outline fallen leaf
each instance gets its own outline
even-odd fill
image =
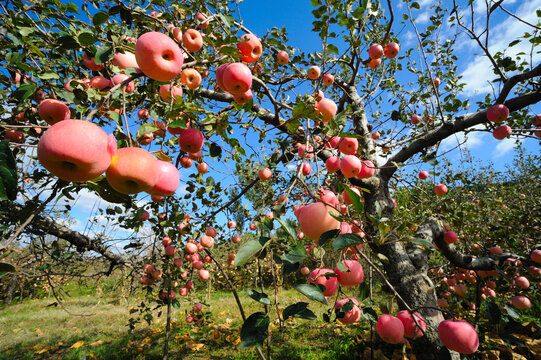
[[[36,335],[39,336],[43,336],[44,335],[42,331],[40,329],[36,329]]]
[[[78,341],[71,346],[70,348],[75,349],[79,348],[85,343],[83,342],[85,341],[81,340],[79,341]]]
[[[15,328],[17,329],[13,329],[12,332],[16,334],[17,333],[21,331],[23,329],[19,328]]]
[[[142,342],[144,344],[150,343],[152,340],[150,337],[147,337],[143,339]]]
[[[103,344],[104,342],[103,340],[100,340],[96,341],[90,344],[90,346],[98,346]]]
[[[35,354],[42,354],[49,351],[50,350],[52,349],[49,347],[43,347],[42,349],[35,352]]]
[[[240,344],[241,343],[241,339],[239,336],[232,344],[236,346]]]

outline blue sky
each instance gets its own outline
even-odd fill
[[[261,36],[273,27],[286,27],[291,45],[304,51],[321,51],[321,45],[318,35],[312,32],[312,7],[309,0],[269,1],[246,0],[240,3],[240,13],[245,26],[252,30],[256,35]],[[458,41],[458,73],[462,75],[466,86],[464,97],[469,98],[472,105],[468,112],[476,112],[475,102],[492,89],[486,80],[493,78],[486,57],[480,55],[480,51],[473,41],[464,37]],[[492,161],[496,170],[502,170],[513,159],[515,139],[495,140],[489,132],[474,132],[465,139],[462,134],[447,139],[441,144],[440,151],[450,150],[463,142],[475,157],[485,162]],[[492,50],[502,49],[512,40],[526,31],[527,27],[515,20],[503,16],[501,11],[497,11],[492,18],[491,42],[488,47]],[[401,24],[401,14],[405,10],[403,2],[396,2],[394,32],[399,34],[401,49],[416,47],[417,40],[409,22]],[[83,230],[86,226],[85,221],[99,199],[87,192],[83,192],[72,213],[75,219],[77,230]],[[541,0],[522,1],[518,0],[506,0],[503,5],[523,19],[536,23],[535,10],[541,8]],[[427,25],[432,11],[431,6],[435,4],[435,0],[421,0],[419,10],[412,10],[417,26],[421,29]],[[483,22],[484,1],[474,1],[478,24]],[[539,141],[528,139],[522,144],[531,152],[539,152]],[[218,180],[223,180],[224,185],[230,184],[235,180],[233,176],[210,172]],[[462,154],[460,150],[453,150],[446,156],[452,161],[459,164]],[[428,164],[411,166],[411,171],[415,173],[420,170],[432,170]],[[453,32],[445,23],[441,30],[441,38],[448,36]],[[196,171],[194,167],[187,170],[181,169],[181,178],[187,179],[187,175]],[[406,82],[409,75],[405,70],[398,74],[398,80]],[[541,108],[537,105],[531,108],[533,116],[537,111],[541,113]],[[518,46],[512,50],[516,52],[529,49]],[[534,63],[538,62],[541,57],[537,54],[533,54]],[[225,222],[226,216],[222,215],[218,217],[218,222]],[[181,185],[178,192],[182,193],[185,188]],[[141,200],[143,204],[150,199],[146,197]],[[218,166],[211,161],[207,161],[213,166]],[[258,147],[258,143],[254,141],[252,145]],[[96,218],[103,223],[104,218]],[[102,200],[99,206],[105,206]]]

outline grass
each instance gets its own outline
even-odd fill
[[[153,311],[154,321],[150,326],[145,322],[137,324],[131,333],[128,326],[130,311],[141,302],[141,298],[125,301],[104,297],[98,298],[92,295],[83,295],[66,299],[61,306],[54,306],[55,299],[30,300],[3,308],[0,312],[0,359],[161,359],[162,355],[165,324],[165,310],[160,316],[159,309]],[[181,309],[173,309],[170,349],[171,358],[198,359],[258,359],[255,349],[239,349],[242,320],[232,294],[226,292],[214,292],[210,294],[210,301],[205,307],[207,320],[200,326],[186,323],[185,317],[194,302],[205,299],[205,293],[196,293],[192,302],[181,298]],[[352,353],[361,354],[365,347],[363,339],[369,338],[368,322],[364,321],[357,325],[347,326],[323,323],[321,314],[329,307],[311,301],[310,307],[319,318],[313,321],[298,319],[287,320],[283,330],[279,331],[278,323],[271,320],[272,342],[272,354],[274,359],[349,359]],[[292,303],[306,300],[304,296],[294,290],[284,290],[279,295],[283,305],[280,310]],[[254,312],[263,311],[263,306],[248,297],[243,291],[239,293],[247,316]],[[275,312],[272,308],[271,319],[275,319]]]

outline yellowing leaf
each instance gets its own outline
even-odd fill
[[[13,329],[12,332],[16,334],[17,333],[21,331],[23,329],[19,328],[15,328],[17,329]]]
[[[78,341],[71,346],[70,348],[75,349],[79,348],[85,343],[83,342],[85,341],[81,340],[79,341]]]
[[[92,346],[98,346],[103,344],[104,342],[103,340],[100,340],[96,341],[90,344]]]
[[[232,344],[236,346],[240,344],[241,340],[241,339],[239,336]]]
[[[147,337],[143,339],[142,342],[144,344],[150,343],[152,341],[150,337]]]
[[[50,350],[52,349],[49,347],[43,347],[42,349],[35,352],[35,354],[42,354],[49,351]]]
[[[42,331],[40,329],[36,329],[36,335],[39,336],[43,336],[44,335]]]

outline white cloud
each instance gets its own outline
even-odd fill
[[[511,138],[506,138],[506,139],[499,141],[498,142],[498,143],[494,149],[492,154],[493,158],[499,158],[504,156],[513,150],[516,145],[516,140]]]
[[[443,140],[440,146],[440,151],[444,152],[452,149],[456,147],[461,144],[469,149],[475,148],[481,145],[486,141],[485,137],[488,133],[480,132],[471,132],[468,134],[463,133],[465,132],[460,132]],[[478,125],[473,129],[482,129],[485,127],[482,125]]]

